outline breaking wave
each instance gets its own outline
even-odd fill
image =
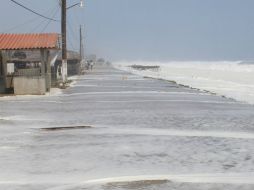
[[[114,63],[114,66],[119,69],[143,76],[174,81],[180,84],[187,85],[191,87],[212,92],[221,95],[240,101],[249,103],[254,104],[254,64],[246,63],[242,61],[229,62],[225,61],[217,62],[170,62],[166,63],[156,62],[144,62],[138,61],[136,62],[118,62]],[[142,67],[142,69],[138,69],[137,65]],[[141,66],[150,66],[146,68]],[[134,65],[136,67],[129,67]],[[158,66],[153,68],[152,66]]]

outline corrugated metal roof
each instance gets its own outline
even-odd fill
[[[54,33],[46,33],[44,34],[0,34],[0,50],[9,50],[28,49],[53,49],[58,48],[58,34]]]

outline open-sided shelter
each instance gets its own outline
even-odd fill
[[[6,91],[10,89],[14,89],[14,94],[44,94],[48,91],[50,91],[51,83],[51,69],[49,57],[50,50],[59,49],[60,45],[59,40],[59,35],[55,33],[46,33],[44,34],[0,34],[0,92]],[[36,51],[40,51],[40,61],[37,61],[27,58],[25,53],[20,50],[29,51],[31,55]]]

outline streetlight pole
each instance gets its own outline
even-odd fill
[[[80,25],[80,61],[83,61],[83,40],[82,29],[82,25]]]
[[[61,72],[62,74],[62,78],[63,82],[66,82],[67,80],[67,41],[66,37],[67,38],[66,21],[66,10],[67,12],[66,5],[66,0],[62,0],[61,15],[61,25],[62,41],[62,65],[61,69],[62,68]]]
[[[74,7],[78,5],[80,5],[80,7],[83,7],[84,3],[83,4],[83,0],[80,0],[80,3],[77,3],[69,7],[67,7],[66,0],[61,0],[61,24],[62,42],[62,61],[61,70],[62,78],[62,82],[67,82],[68,71],[67,62],[67,33],[66,24],[67,14],[67,10]]]

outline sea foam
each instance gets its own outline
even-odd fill
[[[123,61],[114,63],[114,66],[119,69],[143,76],[174,81],[180,84],[187,85],[191,87],[212,92],[221,95],[240,101],[249,103],[254,104],[254,64],[242,64],[245,62],[239,61],[231,62],[227,61],[207,62],[170,62],[166,63],[158,62],[144,62],[140,61],[132,62],[125,62]],[[159,69],[140,69],[129,67],[132,65],[155,66],[159,66]]]

